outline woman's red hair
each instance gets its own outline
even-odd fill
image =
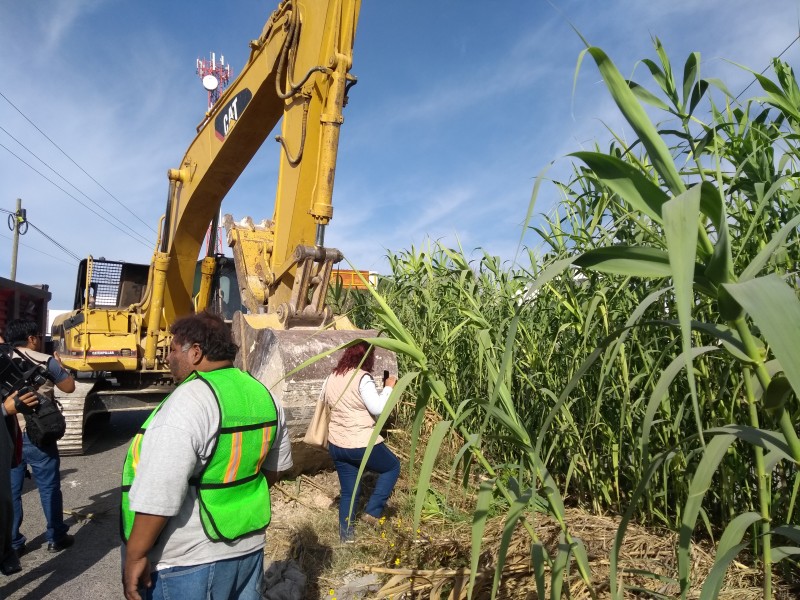
[[[375,354],[371,345],[363,341],[345,349],[343,354],[334,368],[332,372],[338,375],[342,375],[352,370],[360,368],[370,373],[374,367]]]

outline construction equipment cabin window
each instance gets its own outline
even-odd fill
[[[107,308],[126,307],[140,301],[145,290],[149,268],[147,265],[101,259],[85,259],[80,262],[73,309],[79,309],[83,307],[87,290],[87,275],[89,279],[88,291],[89,295],[88,302],[90,308]]]

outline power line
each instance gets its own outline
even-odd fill
[[[153,227],[144,221],[124,204],[118,200],[115,196],[79,165],[57,144],[34,123],[15,105],[0,91],[0,96],[51,143],[56,148],[79,169],[123,208],[143,224],[149,229],[154,232]]]
[[[55,256],[47,253],[36,248],[28,245],[24,243],[20,242],[20,245],[24,246],[29,249],[49,257],[69,265],[71,266],[75,266],[74,263],[66,260],[62,257]],[[0,234],[1,238],[9,240],[12,240],[12,238],[4,234]]]
[[[28,219],[28,224],[35,230],[39,233],[49,241],[79,262],[80,262],[81,258],[80,256],[65,247],[48,235],[35,225]]]
[[[127,236],[151,249],[152,245],[142,241],[145,238],[136,238],[127,231],[121,228],[89,207],[80,200],[49,178],[1,143],[0,142],[0,147],[2,147],[20,161],[49,182],[58,189],[77,202],[82,206]]]
[[[54,174],[110,217],[128,229],[134,234],[147,240],[126,223],[111,213],[97,202],[69,181],[62,175],[54,169],[9,132],[0,125],[0,131],[3,131],[7,135]],[[96,214],[96,211],[90,210]]]
[[[784,49],[776,58],[781,58],[800,38],[800,34],[798,34]],[[735,100],[738,100],[741,95],[751,86],[758,80],[754,77],[752,81],[735,97]],[[763,75],[769,68],[769,64],[758,74]]]
[[[45,233],[28,219],[24,218],[25,223],[34,229],[49,241],[79,262],[82,260],[82,257],[67,248]],[[6,213],[12,215],[16,215],[16,212],[0,208],[0,212]]]

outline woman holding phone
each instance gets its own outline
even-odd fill
[[[340,538],[344,541],[351,541],[353,537],[354,516],[358,506],[360,487],[355,485],[358,472],[375,425],[375,420],[382,412],[397,380],[386,372],[383,390],[378,393],[371,371],[374,365],[375,356],[372,346],[365,342],[359,342],[345,350],[325,384],[325,400],[331,408],[331,415],[328,434],[328,449],[339,477],[341,492],[339,507]],[[392,492],[400,473],[400,462],[386,445],[379,434],[366,462],[366,469],[378,473],[378,478],[361,519],[369,523],[376,523],[383,513],[387,501]]]

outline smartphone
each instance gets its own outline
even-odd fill
[[[383,373],[383,383],[385,386],[387,379],[388,379],[390,375],[388,370],[384,370]]]

